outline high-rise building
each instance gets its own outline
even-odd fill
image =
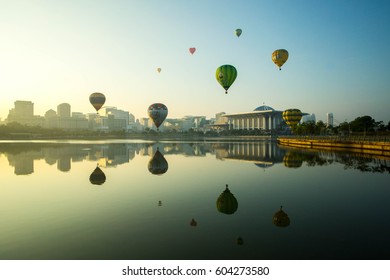
[[[9,110],[9,112],[8,116],[6,120],[7,123],[16,122],[26,125],[34,125],[43,126],[44,122],[44,118],[40,116],[34,116],[34,105],[35,104],[30,101],[21,101],[19,100],[14,102],[15,107]]]
[[[302,121],[301,119],[302,124],[304,122],[311,122],[316,123],[316,119],[315,114],[308,114],[310,115],[306,115],[302,116]]]
[[[33,103],[30,101],[15,101],[14,103],[15,107],[13,113],[14,113],[16,117],[25,118],[32,118],[34,115],[34,103]]]
[[[62,103],[57,106],[57,116],[61,118],[70,118],[71,116],[71,106],[67,103]]]
[[[327,120],[327,126],[333,126],[333,113],[328,113],[326,114]]]

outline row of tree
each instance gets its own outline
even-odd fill
[[[386,126],[383,121],[376,121],[370,116],[362,116],[357,118],[350,122],[345,121],[341,123],[337,126],[327,126],[324,122],[320,121],[316,123],[312,122],[306,122],[299,124],[293,128],[293,133],[300,135],[317,135],[332,134],[339,135],[364,134],[368,134],[385,133],[390,131],[390,120]]]

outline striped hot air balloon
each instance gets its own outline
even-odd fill
[[[106,100],[104,94],[97,92],[90,94],[89,100],[90,102],[97,112],[104,104]]]
[[[275,64],[279,67],[279,70],[281,70],[281,66],[286,62],[289,56],[289,54],[287,50],[283,49],[277,49],[279,50],[275,50],[272,54],[272,59]]]
[[[223,65],[216,69],[216,78],[217,80],[225,90],[226,95],[228,93],[227,91],[233,83],[235,80],[237,76],[237,71],[235,67],[231,65]]]
[[[296,126],[300,121],[302,117],[302,112],[298,109],[288,109],[283,112],[282,116],[287,125],[291,127],[292,128]]]
[[[287,152],[283,158],[283,162],[285,167],[292,168],[298,168],[302,166],[303,162],[302,156],[300,154],[290,151],[288,152]]]
[[[226,188],[224,192],[220,194],[216,202],[217,208],[219,212],[230,215],[236,212],[238,208],[238,204],[237,200],[228,188],[228,185],[226,185]]]

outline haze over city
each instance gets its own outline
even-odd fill
[[[327,112],[333,112],[336,123],[366,115],[387,123],[390,119],[390,81],[387,76],[390,59],[385,48],[390,42],[390,4],[386,1],[210,1],[159,1],[155,0],[139,1],[0,1],[0,29],[2,36],[0,47],[1,98],[0,117],[3,121],[16,100],[28,100],[34,103],[34,113],[40,115],[64,102],[71,104],[72,111],[88,113],[95,112],[87,97],[93,92],[103,92],[107,98],[105,105],[128,111],[138,118],[147,117],[146,108],[154,102],[163,102],[169,109],[168,118],[180,118],[186,115],[201,115],[211,119],[218,112],[234,113],[250,111],[264,103],[278,110],[298,108],[304,112],[316,114],[318,120],[324,120]],[[215,78],[215,70],[222,64],[233,64],[239,72],[227,95]],[[271,59],[272,51],[282,48],[288,50],[289,58],[280,71]],[[233,32],[238,28],[243,30],[238,38]],[[197,49],[192,55],[188,50],[193,47]]]

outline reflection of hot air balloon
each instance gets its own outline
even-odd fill
[[[189,48],[190,53],[193,54],[195,54],[193,53],[197,50],[196,49],[195,47],[190,47],[192,48]]]
[[[243,245],[243,240],[240,236],[236,239],[238,240],[236,241],[238,245]]]
[[[158,206],[162,206],[162,201],[160,199],[158,202]]]
[[[288,152],[283,158],[284,165],[289,168],[298,168],[302,166],[303,161],[301,156],[300,155],[300,154],[292,152]]]
[[[302,112],[298,109],[288,109],[283,112],[282,116],[287,125],[291,127],[289,128],[294,128],[300,121],[302,117]]]
[[[89,100],[90,102],[97,112],[104,104],[106,99],[104,95],[101,93],[97,92],[90,94]]]
[[[155,125],[157,128],[158,129],[159,127],[165,119],[168,113],[168,109],[167,108],[164,104],[160,103],[155,103],[151,105],[148,108],[147,112],[149,116],[153,121]]]
[[[283,49],[277,49],[279,50],[275,50],[272,54],[272,59],[275,64],[279,67],[279,70],[281,70],[281,66],[286,62],[289,56],[289,54],[287,50]]]
[[[160,73],[162,69],[160,67],[158,68],[157,69],[158,73]]]
[[[234,196],[230,191],[228,188],[228,185],[226,185],[226,188],[224,192],[222,193],[221,193],[216,202],[218,211],[222,213],[230,215],[237,211],[238,205],[237,199]]]
[[[161,175],[167,172],[168,168],[168,163],[165,158],[157,148],[157,150],[152,159],[149,161],[148,166],[148,170],[153,174],[157,175]]]
[[[281,205],[279,211],[276,212],[273,217],[273,224],[279,227],[286,227],[290,225],[290,220],[287,214],[282,210],[282,206]]]
[[[240,29],[236,29],[235,32],[236,36],[239,37],[240,37],[240,36],[242,32],[242,30]]]
[[[190,221],[190,225],[194,227],[197,226],[197,222],[192,218],[191,223]]]
[[[89,178],[90,182],[95,185],[101,185],[106,181],[106,177],[102,170],[97,166],[93,172],[91,174]]]
[[[227,91],[231,85],[232,85],[235,80],[237,76],[237,71],[235,67],[231,65],[223,65],[216,69],[216,78],[217,80],[225,90],[226,95],[228,93]]]

